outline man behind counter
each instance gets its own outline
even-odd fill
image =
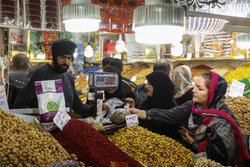
[[[53,61],[49,64],[45,64],[32,71],[32,75],[25,89],[21,91],[21,92],[14,104],[14,108],[38,108],[38,103],[36,94],[35,89],[35,81],[52,80],[61,79],[62,81],[66,107],[70,107],[70,109],[73,109],[76,113],[81,115],[82,117],[86,117],[95,115],[96,111],[95,112],[94,106],[87,105],[82,103],[78,96],[76,92],[75,85],[73,78],[67,71],[70,65],[71,61],[73,61],[73,54],[76,48],[76,44],[69,40],[65,39],[61,39],[56,41],[52,44],[52,51]]]

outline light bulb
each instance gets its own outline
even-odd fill
[[[92,57],[94,54],[93,48],[89,45],[91,44],[88,44],[85,49],[84,52],[84,56],[87,57]]]
[[[125,43],[122,39],[121,33],[119,36],[119,40],[117,41],[116,42],[115,48],[117,52],[124,52],[126,49]]]

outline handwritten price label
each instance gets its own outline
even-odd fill
[[[64,126],[68,123],[71,118],[64,109],[63,110],[59,110],[53,119],[54,123],[62,130]]]
[[[134,114],[126,116],[126,123],[127,127],[133,126],[137,126],[139,124],[138,117],[136,114]]]
[[[9,109],[6,96],[5,92],[5,88],[4,85],[0,85],[0,108],[4,111],[9,112]]]
[[[244,92],[245,86],[245,84],[235,80],[234,78],[230,86],[230,90],[229,95],[231,97],[235,97],[239,96],[242,97]]]

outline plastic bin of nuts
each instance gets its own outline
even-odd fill
[[[73,159],[68,154],[62,147],[57,140],[55,140],[51,134],[47,132],[41,132],[37,126],[39,126],[39,122],[33,123],[26,123],[24,120],[4,111],[0,110],[0,155],[2,158],[2,166],[18,167],[21,166],[36,166],[45,167],[56,162],[61,162],[62,164],[64,160]]]

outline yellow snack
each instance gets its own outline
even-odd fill
[[[228,83],[231,84],[232,80],[234,79],[238,81],[242,79],[247,78],[249,81],[250,79],[250,62],[246,63],[246,64],[241,66],[230,72],[228,74],[225,78]]]
[[[183,166],[188,167],[194,166],[192,158],[194,154],[189,150],[184,147],[179,143],[172,139],[165,136],[154,133],[142,127],[138,126],[131,126],[133,127],[128,127],[121,129],[112,136],[109,136],[109,139],[117,146],[125,152],[136,159],[140,162],[146,166],[150,167],[154,167],[156,166],[160,167],[173,166]]]

